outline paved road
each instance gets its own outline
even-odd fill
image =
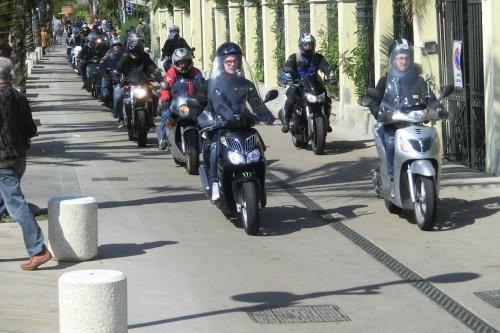
[[[29,202],[46,209],[50,197],[64,195],[94,196],[99,203],[99,255],[95,260],[77,263],[51,261],[36,272],[24,272],[17,267],[27,258],[18,224],[0,224],[0,300],[0,332],[58,332],[58,277],[65,272],[91,268],[117,269],[127,274],[129,332],[495,332],[500,329],[499,309],[474,294],[485,292],[498,304],[500,296],[498,281],[500,266],[498,259],[499,240],[500,180],[451,163],[444,165],[436,231],[424,233],[404,218],[388,214],[383,202],[374,196],[368,175],[377,162],[371,137],[337,127],[329,137],[325,156],[314,156],[311,150],[295,150],[288,135],[281,134],[279,127],[258,126],[268,148],[268,207],[261,212],[262,226],[259,237],[248,237],[240,226],[226,219],[202,194],[198,176],[189,176],[183,168],[174,166],[171,156],[157,150],[152,132],[147,147],[140,149],[127,139],[126,131],[118,128],[109,111],[80,88],[81,82],[64,61],[62,49],[38,63],[28,82],[28,92],[41,135],[34,139],[22,185]],[[41,226],[47,232],[47,221],[41,221]],[[109,181],[118,176],[123,181]]]

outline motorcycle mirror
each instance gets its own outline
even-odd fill
[[[373,98],[373,99],[382,100],[382,97],[379,91],[375,88],[367,88],[365,92],[367,96]]]
[[[451,94],[454,90],[454,86],[450,84],[451,85],[447,85],[443,87],[442,88],[441,93],[442,99]]]
[[[197,99],[191,98],[187,100],[187,104],[188,106],[193,108],[197,108],[201,109],[202,108],[201,104]]]
[[[165,81],[161,81],[159,85],[160,85],[160,89],[167,90],[168,86],[167,82]]]
[[[266,96],[264,102],[265,103],[266,103],[277,98],[279,94],[277,90],[275,89],[271,89],[273,90],[269,90],[266,94]]]

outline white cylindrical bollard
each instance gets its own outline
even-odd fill
[[[97,202],[95,198],[89,197],[55,197],[49,200],[48,205],[48,229],[49,249],[56,260],[63,261],[84,261],[94,258],[98,252],[98,225]]]
[[[125,274],[115,270],[94,269],[90,270],[83,270],[68,272],[61,275],[59,279],[59,311],[60,333],[118,333],[127,332],[128,328],[127,317],[127,282]]]

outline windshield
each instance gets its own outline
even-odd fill
[[[224,122],[224,127],[246,127],[255,125],[255,120],[248,103],[249,95],[259,96],[259,92],[255,83],[254,77],[250,67],[243,56],[231,54],[214,58],[208,82],[208,92],[207,90],[208,104],[207,109]]]
[[[435,92],[436,88],[430,65],[429,57],[424,48],[414,47],[410,47],[402,49],[395,49],[391,54],[387,77],[386,88],[381,105],[382,110],[389,110],[406,113],[413,111],[426,109],[436,98]]]

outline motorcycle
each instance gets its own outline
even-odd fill
[[[198,123],[201,129],[203,161],[200,163],[199,172],[205,195],[211,198],[213,189],[208,175],[212,175],[211,168],[217,168],[217,175],[219,198],[213,202],[227,218],[239,217],[247,235],[257,235],[260,227],[260,210],[266,206],[267,198],[265,185],[266,159],[264,155],[265,145],[259,133],[254,127],[256,115],[248,110],[246,97],[251,89],[256,89],[245,83],[241,85],[228,83],[231,89],[231,93],[226,94],[223,89],[219,89],[218,83],[210,84],[222,77],[217,77],[218,67],[222,61],[215,59],[208,85],[208,98],[213,108],[215,115],[207,110],[203,111],[198,118]],[[239,72],[241,76],[245,75],[241,82],[248,82],[252,77],[250,67],[243,58],[242,68]],[[278,90],[269,90],[263,103],[265,103],[278,98]],[[216,149],[216,162],[211,166],[210,159],[211,149]]]
[[[318,74],[306,76],[300,81],[294,81],[289,73],[285,73],[284,78],[289,88],[286,91],[287,96],[292,85],[296,87],[296,93],[301,96],[296,101],[294,105],[289,124],[292,141],[295,147],[300,148],[306,148],[311,141],[312,149],[315,155],[322,155],[324,152],[327,132],[329,127],[327,114],[332,106],[328,104],[325,83],[330,83],[334,79],[328,79],[322,80]],[[283,125],[286,122],[284,109],[280,109],[278,115]]]
[[[174,163],[178,165],[185,165],[189,175],[197,175],[200,162],[200,140],[199,131],[196,121],[202,111],[202,107],[198,101],[191,97],[202,88],[199,80],[194,80],[187,78],[177,78],[171,90],[171,96],[172,96],[170,108],[171,112],[167,123],[166,130],[167,144],[173,157]],[[166,89],[167,82],[163,81],[159,84],[162,89]]]
[[[437,100],[433,91],[435,86],[432,75],[427,73],[431,73],[425,50],[421,49],[421,68],[423,75],[415,80],[403,80],[396,77],[388,79],[387,86],[392,85],[396,94],[387,89],[383,97],[376,88],[368,88],[366,92],[369,97],[381,101],[379,116],[384,112],[387,116],[373,125],[372,130],[378,155],[381,161],[380,169],[372,170],[372,180],[376,193],[384,199],[386,207],[390,213],[399,214],[404,211],[411,212],[410,219],[414,221],[421,230],[430,230],[434,227],[438,201],[441,172],[441,147],[438,134],[435,127],[427,126],[430,121],[433,125],[439,119],[447,116],[441,103],[454,90],[453,85],[444,86]],[[384,139],[384,124],[392,124],[396,127],[395,136],[394,167],[394,179],[392,185],[389,178]]]
[[[100,99],[102,94],[102,73],[99,68],[99,59],[97,56],[93,56],[86,68],[86,73],[87,77],[86,84],[88,90],[90,90],[92,96],[97,99]]]
[[[154,126],[153,115],[154,117],[154,103],[152,94],[153,86],[148,78],[144,77],[130,77],[126,78],[122,77],[121,83],[125,91],[123,109],[124,123],[128,132],[128,137],[130,141],[137,141],[138,147],[145,147],[147,143],[147,133],[150,128]]]

